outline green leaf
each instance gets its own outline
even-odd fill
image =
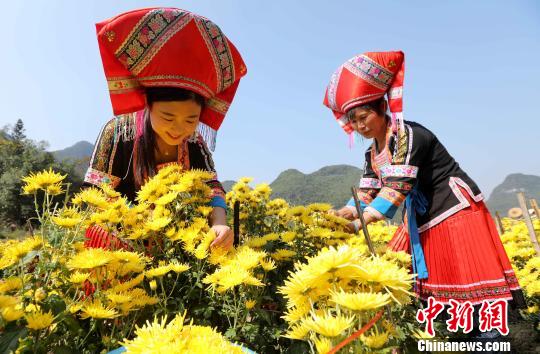
[[[0,337],[0,353],[8,353],[15,350],[18,346],[18,342],[19,338],[26,336],[28,332],[26,328],[20,328],[20,327],[12,330],[4,332]]]

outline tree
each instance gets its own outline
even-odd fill
[[[33,202],[33,198],[21,194],[23,185],[22,178],[32,173],[51,168],[61,173],[69,175],[66,180],[74,185],[73,191],[79,188],[82,182],[74,172],[74,165],[70,163],[57,162],[52,154],[46,151],[48,143],[42,142],[36,142],[26,138],[24,124],[20,118],[13,127],[6,127],[1,130],[0,137],[0,222],[4,225],[14,223],[21,225],[35,215]]]

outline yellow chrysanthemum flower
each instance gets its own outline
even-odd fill
[[[113,304],[121,304],[132,301],[133,299],[131,295],[130,294],[122,293],[109,293],[108,292],[107,297]]]
[[[120,193],[115,190],[114,189],[110,183],[102,183],[99,187],[107,197],[112,199],[121,197],[121,193]]]
[[[9,307],[3,308],[1,311],[1,316],[6,322],[10,322],[15,321],[23,317],[25,312],[21,310],[11,306]]]
[[[174,262],[172,262],[169,264],[170,270],[176,273],[181,273],[186,271],[191,268],[190,267],[190,266],[185,264]]]
[[[145,228],[152,231],[158,231],[162,229],[168,225],[172,220],[170,217],[160,217],[150,221],[146,221]]]
[[[27,328],[34,330],[39,330],[47,328],[52,324],[54,320],[54,315],[50,312],[44,313],[40,311],[36,311],[29,314],[25,315],[25,318],[27,322]]]
[[[316,349],[318,354],[327,354],[332,348],[333,347],[332,342],[330,339],[323,337],[315,337],[313,340]]]
[[[156,200],[155,203],[157,205],[167,205],[169,204],[176,199],[179,193],[180,192],[174,191],[172,191],[165,194]]]
[[[379,308],[389,303],[390,303],[391,299],[389,294],[363,292],[357,293],[349,293],[342,291],[338,292],[332,292],[331,294],[330,301],[352,310],[359,311],[370,310]]]
[[[343,334],[344,330],[345,331],[353,325],[354,318],[341,315],[334,316],[329,313],[324,313],[320,315],[314,314],[302,321],[303,325],[310,330],[327,337],[335,337]]]
[[[386,332],[382,332],[384,333],[370,335],[368,336],[363,336],[365,335],[360,336],[360,340],[367,346],[373,349],[379,349],[383,347],[387,342],[390,335]]]
[[[254,300],[247,300],[245,303],[245,305],[246,309],[250,310],[255,306],[257,302]]]
[[[149,269],[145,271],[145,276],[148,278],[161,277],[171,271],[171,269],[170,265],[161,265],[163,266],[154,267]]]
[[[296,252],[291,250],[283,249],[279,249],[272,253],[271,256],[272,258],[278,261],[285,260],[287,260],[296,255]]]
[[[281,317],[289,323],[295,323],[301,320],[306,316],[308,315],[311,309],[311,307],[309,303],[303,303],[298,306],[296,306],[289,308],[287,312]]]
[[[103,266],[107,264],[114,259],[114,258],[110,251],[105,250],[100,248],[90,248],[82,251],[72,257],[67,263],[68,268],[75,269],[90,269],[99,267]]]
[[[60,186],[60,184],[66,177],[66,175],[62,175],[58,173],[52,171],[52,168],[47,171],[43,171],[36,173],[32,173],[28,176],[25,177],[21,180],[26,183],[23,187],[23,194],[31,194],[35,193],[38,189],[45,190],[49,187],[54,186]],[[51,192],[55,192],[55,188],[51,188]]]
[[[114,318],[118,316],[118,312],[114,308],[106,307],[98,300],[94,300],[93,302],[86,304],[82,307],[82,311],[80,315],[82,319],[90,318],[99,319],[110,319]]]
[[[94,187],[84,189],[80,192],[75,195],[71,200],[72,204],[77,205],[87,204],[89,206],[101,209],[106,209],[108,206],[108,200],[105,194],[101,190]]]
[[[69,281],[74,284],[80,284],[86,281],[90,275],[90,273],[79,272],[77,271],[73,273],[72,273],[69,278]]]
[[[310,329],[303,324],[301,323],[302,324],[295,325],[290,328],[283,336],[290,339],[303,340],[306,338],[309,333]]]
[[[282,241],[287,243],[292,241],[297,237],[296,232],[290,231],[289,232],[285,232],[282,234],[281,235],[281,239]]]
[[[21,289],[22,287],[22,281],[20,278],[16,277],[11,277],[4,280],[0,281],[0,294],[2,294]]]

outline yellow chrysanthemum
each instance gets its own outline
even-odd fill
[[[268,272],[276,268],[276,263],[271,259],[265,260],[267,259],[262,259],[261,261],[260,259],[260,264],[263,269]]]
[[[98,300],[94,300],[93,302],[86,304],[82,307],[82,311],[80,317],[83,319],[89,318],[100,319],[110,319],[114,318],[118,316],[118,312],[114,308],[106,307]]]
[[[62,175],[58,173],[52,171],[52,168],[47,171],[42,171],[35,174],[33,173],[25,177],[21,180],[26,183],[23,187],[23,193],[27,194],[31,194],[35,193],[38,189],[45,190],[49,187],[54,186],[60,186],[60,184],[66,177],[66,175]],[[51,188],[51,192],[55,192],[55,188]]]
[[[67,262],[67,266],[72,269],[90,269],[99,267],[103,266],[107,264],[114,259],[111,252],[104,250],[100,248],[90,248],[82,251],[75,255]]]
[[[155,203],[157,205],[167,205],[169,204],[176,199],[179,193],[180,192],[175,191],[171,191],[171,192],[165,194],[156,200]]]
[[[103,209],[107,208],[108,204],[108,200],[105,194],[100,190],[91,186],[90,188],[86,188],[81,191],[74,196],[71,202],[75,205],[79,205],[86,204],[92,207]]]
[[[114,304],[121,304],[132,301],[133,299],[131,295],[130,294],[122,293],[109,293],[108,295],[107,293],[107,298]]]
[[[389,335],[387,332],[383,332],[383,333],[366,336],[362,335],[360,339],[365,345],[373,349],[379,349],[381,348],[387,343]]]
[[[22,241],[8,241],[4,246],[3,252],[0,258],[0,269],[4,269],[13,265],[31,251],[39,249],[43,244],[41,237],[36,235],[36,236],[27,238]]]
[[[357,311],[361,311],[375,309],[379,308],[389,303],[390,303],[391,299],[389,294],[363,292],[359,293],[348,293],[343,291],[331,293],[330,301],[346,308]]]
[[[71,228],[76,226],[80,224],[83,218],[58,217],[53,217],[51,218],[53,222],[53,223],[61,227],[67,228]]]
[[[320,315],[313,314],[302,322],[308,329],[326,337],[335,337],[343,334],[344,330],[345,331],[353,325],[354,318],[341,315],[334,316],[329,313],[324,313]]]
[[[292,231],[288,231],[290,232],[286,232],[282,234],[281,235],[281,239],[282,241],[287,243],[293,241],[296,237],[296,233]]]
[[[25,315],[25,318],[27,322],[27,328],[34,330],[39,330],[47,328],[52,324],[54,320],[54,315],[50,312],[44,313],[40,311],[36,311],[29,314]]]
[[[15,321],[23,317],[25,312],[21,310],[11,306],[9,307],[3,308],[1,311],[1,315],[3,319],[7,322],[10,322]]]
[[[160,217],[149,221],[145,224],[145,228],[146,228],[152,231],[158,231],[162,229],[168,225],[172,220],[170,217]]]
[[[272,253],[271,256],[272,258],[278,261],[285,260],[287,260],[296,255],[296,252],[291,250],[283,249],[279,249]]]
[[[71,274],[69,278],[69,281],[74,284],[80,284],[86,281],[90,275],[90,273],[78,272],[79,271],[76,272]]]
[[[168,265],[161,265],[163,266],[154,267],[149,269],[145,271],[145,275],[147,278],[160,277],[164,276],[166,274],[171,271],[171,267]]]
[[[190,267],[190,266],[185,264],[174,262],[172,262],[169,264],[170,270],[176,273],[181,273],[186,271],[191,268]]]
[[[303,324],[298,324],[300,325],[295,325],[290,328],[284,336],[284,337],[292,339],[300,340],[304,340],[309,333],[310,329]]]
[[[246,309],[250,310],[255,306],[257,302],[254,300],[247,300],[245,303],[245,305]]]
[[[22,282],[20,278],[15,277],[11,277],[1,281],[0,282],[0,294],[2,294],[10,292],[22,288]]]
[[[332,348],[333,347],[332,342],[330,339],[323,337],[315,337],[313,340],[316,349],[318,354],[327,354]]]
[[[284,319],[289,323],[295,323],[299,321],[309,314],[311,307],[309,303],[304,303],[294,307],[288,309],[288,311],[281,317]]]
[[[207,353],[240,354],[243,352],[241,348],[233,345],[225,340],[219,333],[209,327],[189,325],[183,326],[185,315],[177,315],[168,325],[166,318],[156,319],[152,323],[148,322],[141,328],[137,326],[135,338],[122,343],[128,352],[136,354],[155,352],[176,354],[185,353]]]

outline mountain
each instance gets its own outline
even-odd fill
[[[487,204],[491,212],[498,211],[502,216],[506,216],[509,209],[513,207],[518,207],[519,205],[516,193],[520,191],[524,192],[527,200],[535,198],[540,203],[540,176],[520,174],[521,173],[509,174],[502,183],[495,188],[488,199]]]
[[[90,143],[86,141],[80,141],[67,148],[60,150],[52,151],[52,155],[53,154],[57,160],[63,160],[67,159],[78,160],[90,157],[92,154],[94,146]]]
[[[273,191],[272,197],[277,198],[282,198],[295,205],[315,203],[317,202],[330,203],[336,208],[343,206],[351,196],[350,188],[357,185],[363,171],[353,166],[345,165],[336,165],[324,167],[317,171],[310,174],[305,174],[295,169],[290,169],[283,172],[270,185]]]
[[[351,195],[350,187],[357,185],[362,173],[361,169],[348,165],[334,165],[324,167],[310,174],[305,174],[295,169],[289,169],[282,172],[270,185],[273,191],[272,198],[283,198],[293,205],[303,205],[320,202],[332,204],[336,208],[343,206],[349,199]],[[523,191],[528,199],[534,198],[540,203],[540,176],[520,174],[509,174],[504,181],[494,189],[487,201],[487,205],[492,212],[499,211],[504,216],[510,208],[518,206],[516,191]],[[86,171],[93,149],[93,145],[85,141],[81,141],[65,149],[52,152],[56,159],[60,161],[67,160],[75,161],[77,173],[82,177]],[[236,181],[229,180],[221,182],[226,191],[230,191]],[[396,215],[402,215],[399,211]]]
[[[92,155],[94,146],[90,143],[86,141],[80,141],[69,147],[64,149],[51,152],[57,161],[66,161],[75,163],[75,170],[78,176],[82,178],[86,172],[91,155]]]

